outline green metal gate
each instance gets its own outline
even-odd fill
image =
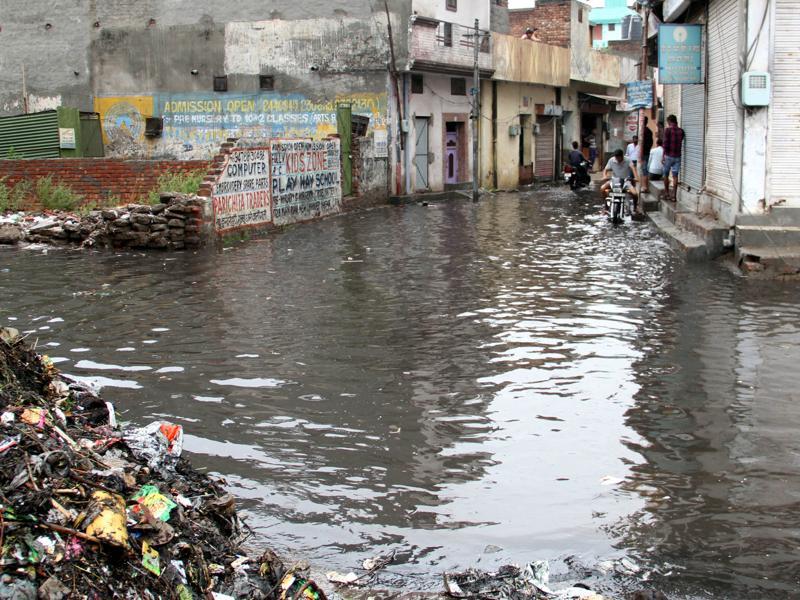
[[[337,131],[340,138],[340,142],[342,170],[342,196],[352,195],[352,108],[351,104],[339,104],[337,107]]]

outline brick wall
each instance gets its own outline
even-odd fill
[[[608,42],[608,51],[613,54],[632,58],[641,59],[642,49],[641,40],[616,40]]]
[[[527,27],[535,28],[541,41],[548,44],[563,47],[570,47],[570,24],[571,0],[538,0],[534,9],[518,9],[509,11],[511,35],[518,37],[523,35]],[[583,17],[588,19],[588,14]]]
[[[23,180],[27,180],[34,184],[40,178],[50,175],[54,182],[62,182],[87,200],[101,203],[113,198],[117,198],[124,202],[134,201],[146,194],[154,188],[159,177],[166,172],[184,172],[208,169],[208,161],[147,160],[131,160],[104,158],[87,159],[46,159],[0,160],[0,178],[5,178],[4,184],[12,186]]]

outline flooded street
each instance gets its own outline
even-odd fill
[[[800,304],[794,284],[742,281],[715,264],[687,265],[670,251],[649,224],[612,227],[598,214],[594,198],[561,191],[500,195],[481,201],[380,209],[316,222],[206,256],[9,250],[0,251],[0,324],[26,331],[66,374],[93,379],[126,419],[141,424],[163,417],[186,426],[186,447],[195,466],[225,476],[256,532],[254,543],[308,559],[319,569],[349,570],[378,552],[398,548],[398,562],[383,581],[414,589],[441,589],[441,571],[544,559],[555,561],[553,574],[597,570],[626,556],[674,597],[786,597],[797,590],[800,528]]]

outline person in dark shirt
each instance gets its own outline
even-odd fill
[[[679,178],[679,174],[681,163],[681,153],[685,135],[683,129],[678,126],[676,115],[669,115],[667,119],[668,125],[664,132],[663,138],[664,160],[664,170],[663,170],[665,190],[664,194],[667,200],[676,201]],[[674,179],[673,194],[670,193],[670,173],[671,171]]]
[[[643,140],[642,149],[641,165],[644,165],[642,172],[642,187],[641,192],[644,193],[649,192],[649,179],[647,166],[649,163],[649,156],[653,146],[653,133],[648,126],[649,118],[645,116],[644,119]]]
[[[584,161],[584,157],[578,148],[580,147],[577,141],[572,141],[572,150],[568,156],[569,164],[573,167],[577,167]]]

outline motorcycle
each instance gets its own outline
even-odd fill
[[[633,182],[632,177],[626,180],[616,177],[612,177],[610,190],[606,200],[606,206],[611,222],[615,224],[622,223],[626,216],[633,216],[636,210],[635,198],[625,190],[625,181]]]
[[[591,182],[591,178],[589,174],[589,169],[590,165],[588,161],[584,160],[578,166],[565,165],[563,173],[564,183],[568,185],[572,191],[576,191],[581,188],[588,186]]]

